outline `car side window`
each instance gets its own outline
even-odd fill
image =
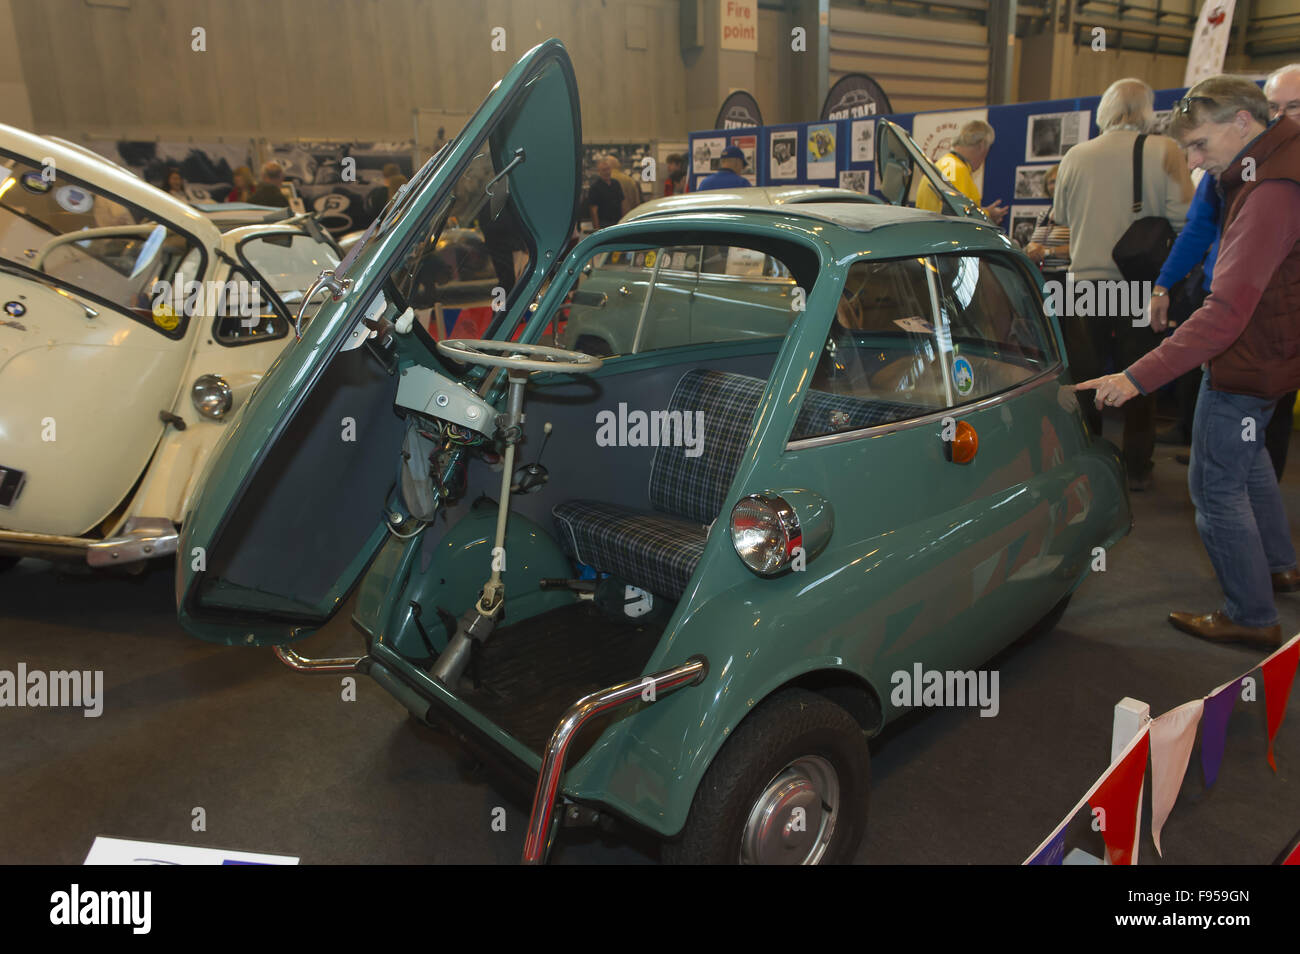
[[[992,256],[944,255],[887,261],[862,260],[851,265],[832,327],[790,439],[799,440],[900,421],[959,407],[1010,389],[1055,365],[1057,357],[1042,310],[1025,277],[1008,262]]]
[[[960,404],[981,399],[1015,386],[1055,365],[1058,359],[1051,332],[1040,301],[1025,276],[1007,260],[996,256],[943,255],[935,257],[941,319],[949,329]]]
[[[790,439],[798,440],[883,424],[933,413],[951,405],[954,389],[946,370],[946,356],[934,325],[933,303],[925,259],[912,258],[886,261],[862,260],[851,265],[829,334]]]
[[[231,270],[217,305],[218,313],[214,319],[213,338],[217,343],[227,346],[238,346],[286,337],[289,327],[289,319],[271,295],[263,291],[260,281],[243,268],[236,267]]]
[[[562,346],[600,356],[633,354],[673,347],[739,340],[779,339],[785,337],[796,314],[792,306],[794,285],[787,266],[763,251],[739,246],[676,246],[670,247],[613,250],[596,254],[582,270],[567,300],[560,337]]]

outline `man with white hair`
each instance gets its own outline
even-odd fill
[[[1061,161],[1051,218],[1058,224],[1070,228],[1070,260],[1076,288],[1090,283],[1119,282],[1124,278],[1111,255],[1116,244],[1136,219],[1153,216],[1166,218],[1176,231],[1183,227],[1194,190],[1178,144],[1165,135],[1147,135],[1143,145],[1141,210],[1132,210],[1133,159],[1137,136],[1146,134],[1154,122],[1154,93],[1147,83],[1130,77],[1115,82],[1104,92],[1097,110],[1097,123],[1103,132],[1098,138],[1072,146]],[[1118,366],[1125,367],[1157,346],[1158,338],[1149,326],[1134,327],[1133,320],[1143,321],[1141,313],[1084,317],[1061,317],[1071,367],[1078,381],[1099,376],[1112,349]],[[1142,395],[1125,406],[1123,450],[1130,490],[1144,490],[1151,487],[1155,438],[1155,397]],[[1101,413],[1086,401],[1082,407],[1094,432],[1101,433]]]
[[[995,134],[991,125],[981,120],[971,120],[962,126],[949,151],[936,161],[936,166],[948,182],[969,199],[979,205],[981,201],[981,192],[973,177],[983,165],[993,145]],[[916,208],[939,212],[943,209],[941,199],[927,181],[922,180],[917,193]],[[1008,210],[1000,199],[982,209],[995,224],[1001,224]]]

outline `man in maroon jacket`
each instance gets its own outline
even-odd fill
[[[1186,149],[1190,166],[1218,177],[1223,212],[1221,244],[1210,293],[1201,308],[1157,348],[1121,372],[1080,383],[1076,390],[1096,389],[1096,405],[1118,406],[1138,394],[1147,394],[1201,364],[1209,363],[1194,417],[1189,483],[1198,528],[1225,595],[1224,607],[1206,615],[1172,612],[1168,620],[1178,629],[1209,640],[1240,642],[1270,650],[1283,641],[1273,593],[1300,590],[1300,574],[1280,491],[1263,442],[1264,431],[1280,396],[1300,386],[1300,125],[1284,116],[1269,124],[1268,102],[1255,84],[1239,77],[1217,76],[1198,83],[1175,107],[1170,132]]]

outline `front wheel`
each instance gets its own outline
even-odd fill
[[[13,556],[0,556],[0,574],[14,567],[19,562],[20,558]]]
[[[670,864],[830,864],[851,862],[866,827],[869,787],[869,752],[863,730],[847,711],[813,692],[789,689],[766,700],[743,723],[718,754],[702,780],[682,834],[663,846],[663,860]]]

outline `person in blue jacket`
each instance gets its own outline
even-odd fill
[[[1152,331],[1173,327],[1194,312],[1209,292],[1220,239],[1219,222],[1221,207],[1215,178],[1207,174],[1202,176],[1189,207],[1185,224],[1174,243],[1153,288],[1150,303]],[[1191,425],[1202,372],[1197,368],[1177,381],[1176,388],[1180,412],[1180,420],[1168,430],[1157,434],[1157,443],[1190,444]],[[1170,291],[1199,265],[1203,268],[1203,280],[1194,287],[1184,288],[1175,303],[1171,301]]]
[[[719,162],[719,171],[707,176],[699,182],[696,191],[745,188],[751,187],[751,183],[740,174],[746,163],[744,152],[738,147],[729,145],[722,153]]]

